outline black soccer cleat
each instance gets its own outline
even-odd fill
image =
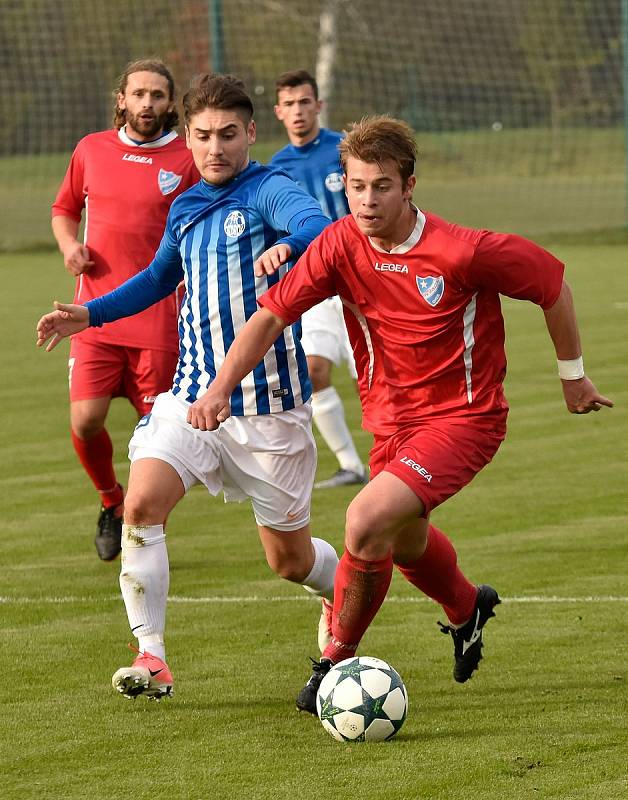
[[[116,510],[121,507],[111,507],[107,508],[102,505],[97,524],[97,533],[94,541],[99,558],[104,561],[112,561],[117,557],[121,550],[122,522],[122,516],[116,516]]]
[[[488,585],[480,585],[473,614],[469,621],[463,626],[457,629],[439,622],[442,633],[451,634],[454,642],[454,656],[455,660],[453,674],[455,681],[462,683],[466,682],[477,668],[482,657],[482,630],[488,619],[495,616],[493,608],[501,602],[496,590]]]
[[[296,706],[298,711],[305,711],[314,715],[317,715],[316,701],[318,690],[323,679],[332,667],[332,662],[328,659],[321,658],[320,663],[311,658],[312,664],[312,674],[307,683],[300,691],[296,700]]]

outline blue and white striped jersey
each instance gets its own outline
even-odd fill
[[[315,201],[285,175],[255,162],[251,163],[227,185],[213,186],[203,180],[177,198],[171,207],[162,241],[153,261],[146,269],[109,294],[89,302],[90,325],[97,325],[136,313],[171,292],[183,277],[185,292],[179,316],[179,360],[173,383],[172,392],[188,402],[193,402],[204,393],[217,373],[236,334],[257,308],[257,298],[274,285],[329,222]],[[231,412],[237,416],[272,413],[293,408],[309,399],[312,391],[300,343],[300,322],[285,329],[261,362],[235,389],[231,398]],[[292,261],[270,276],[256,277],[253,270],[254,260],[275,243],[288,243],[292,250]]]
[[[341,133],[321,128],[317,137],[311,142],[302,146],[289,144],[277,152],[270,161],[271,166],[281,168],[309,194],[318,200],[324,213],[334,221],[350,213],[342,181],[342,168],[340,164],[338,146],[343,137]]]

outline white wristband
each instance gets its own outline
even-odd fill
[[[561,380],[576,380],[581,379],[585,375],[582,356],[578,358],[570,360],[557,360],[558,368],[558,373]]]

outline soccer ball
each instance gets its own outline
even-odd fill
[[[387,662],[374,657],[362,656],[344,660],[333,666],[321,682],[317,696],[317,713],[324,728],[338,741],[381,741],[392,738],[400,729],[407,715],[408,699],[406,688],[400,676]]]

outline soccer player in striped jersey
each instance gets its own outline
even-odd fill
[[[320,127],[319,114],[322,106],[315,78],[305,70],[295,70],[281,75],[276,82],[277,101],[275,107],[275,114],[285,127],[290,143],[275,154],[270,163],[288,173],[298,184],[319,201],[324,212],[333,220],[338,220],[349,212],[342,177],[338,146],[342,138],[340,133]],[[326,488],[352,484],[363,485],[367,479],[365,469],[347,425],[341,398],[332,383],[332,367],[345,361],[353,378],[357,378],[354,361],[342,313],[342,306],[338,297],[331,297],[304,313],[302,320],[302,345],[307,358],[308,369],[313,389],[312,399],[313,419],[323,439],[338,460],[339,468],[332,476],[315,484],[314,488]]]
[[[256,310],[258,297],[277,282],[329,222],[316,201],[283,174],[249,159],[249,147],[256,139],[253,105],[241,81],[232,76],[204,75],[187,93],[183,100],[187,142],[203,180],[173,203],[159,249],[149,267],[114,291],[85,305],[62,305],[39,321],[39,344],[51,339],[50,350],[61,337],[138,313],[169,294],[183,278],[186,291],[179,315],[179,358],[171,390],[158,396],[151,413],[140,421],[129,445],[131,468],[124,514],[120,584],[132,632],[138,639],[138,655],[132,666],[116,671],[112,685],[126,696],[161,697],[172,693],[173,680],[165,660],[164,630],[169,573],[164,527],[168,515],[190,487],[200,482],[214,495],[223,490],[226,501],[250,499],[268,563],[279,576],[301,584],[313,594],[332,600],[337,554],[330,544],[309,534],[310,500],[316,465],[316,449],[311,430],[311,387],[301,346],[299,321],[282,332],[253,370],[233,389],[231,424],[213,433],[188,424],[189,409],[211,384],[237,332]]]
[[[449,621],[441,628],[454,639],[454,680],[465,683],[477,668],[482,655],[482,629],[500,600],[494,587],[474,584],[460,571],[454,547],[446,535],[429,522],[430,512],[469,482],[490,461],[505,436],[507,405],[503,390],[506,362],[499,294],[536,303],[543,309],[546,325],[556,351],[566,406],[571,413],[584,414],[613,404],[586,378],[572,295],[563,278],[563,264],[542,248],[519,236],[463,228],[413,206],[415,136],[404,122],[377,116],[356,124],[340,146],[351,215],[327,227],[282,282],[260,299],[261,309],[252,317],[236,339],[210,391],[191,408],[192,423],[211,430],[229,417],[229,392],[285,327],[328,294],[337,293],[342,299],[349,334],[356,356],[364,426],[375,434],[370,458],[371,480],[352,501],[346,515],[345,550],[336,573],[331,640],[297,699],[297,708],[316,714],[316,692],[331,664],[354,655],[362,637],[385,598],[394,564],[411,584],[441,605]]]
[[[112,290],[143,268],[152,258],[163,234],[167,213],[176,196],[199,181],[199,175],[184,141],[177,134],[178,114],[175,107],[175,88],[171,73],[160,60],[139,60],[126,65],[115,92],[114,129],[88,134],[77,145],[52,208],[52,228],[68,271],[76,278],[75,303],[82,303]],[[105,425],[112,396],[128,397],[140,417],[149,412],[156,395],[170,387],[178,352],[177,319],[177,299],[174,293],[136,317],[119,321],[103,329],[93,328],[73,338],[70,345],[69,378],[71,437],[75,452],[101,498],[95,543],[98,555],[104,562],[117,558],[121,548],[123,490],[116,477],[113,461],[113,446]],[[83,240],[77,239],[82,213],[86,216]]]

